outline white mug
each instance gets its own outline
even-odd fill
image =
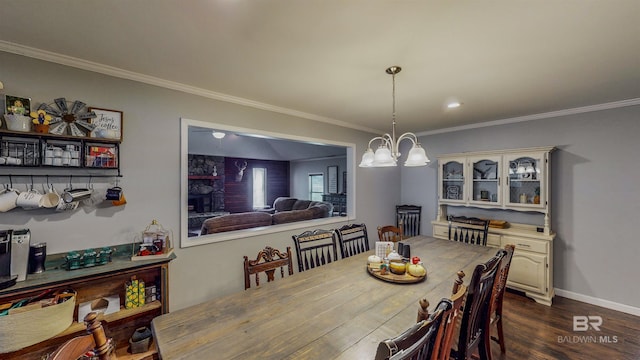
[[[16,205],[26,210],[30,210],[39,208],[43,205],[41,203],[43,195],[37,191],[33,189],[25,192],[21,192],[16,200]]]
[[[8,165],[21,165],[22,163],[22,159],[13,157],[5,157],[5,163]]]
[[[41,206],[45,208],[56,208],[61,200],[60,196],[55,190],[52,185],[48,189],[48,191],[44,193],[42,197]]]
[[[0,193],[0,212],[6,212],[13,209],[17,206],[16,203],[19,193],[16,189],[6,188]]]

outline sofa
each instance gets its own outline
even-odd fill
[[[257,211],[229,214],[211,218],[204,221],[201,228],[201,235],[232,231],[264,226],[275,225],[327,217],[331,216],[334,206],[330,203],[318,201],[303,200],[287,197],[280,197],[275,200],[272,208]]]

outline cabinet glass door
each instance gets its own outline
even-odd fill
[[[508,184],[508,191],[505,195],[507,205],[522,207],[529,207],[536,208],[545,207],[542,203],[541,199],[545,199],[544,194],[544,181],[546,168],[545,163],[544,153],[535,153],[537,154],[510,155],[505,158],[505,164],[508,164],[507,174]]]
[[[487,156],[483,157],[470,157],[469,162],[470,168],[469,172],[472,176],[470,192],[471,196],[470,202],[480,205],[495,205],[501,202],[500,189],[500,156]]]
[[[447,160],[443,159],[441,162],[441,194],[440,192],[441,201],[452,203],[461,203],[465,201],[465,186],[464,159]]]

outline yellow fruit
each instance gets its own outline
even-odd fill
[[[413,264],[409,265],[407,270],[409,274],[415,277],[421,277],[426,275],[426,270],[422,265],[416,264]]]
[[[406,267],[404,263],[402,262],[390,262],[389,265],[390,269],[392,273],[400,275],[405,273],[406,269]]]

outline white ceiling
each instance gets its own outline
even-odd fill
[[[184,85],[198,93],[285,112],[292,110],[302,116],[366,129],[391,130],[391,76],[384,73],[387,66],[398,65],[404,69],[396,78],[398,131],[426,131],[640,98],[640,0],[437,1],[415,0],[180,0],[1,0],[0,5],[0,50],[41,56],[31,48],[48,51],[46,58],[69,59],[58,54],[99,64]],[[464,104],[458,110],[445,110],[445,102],[454,97]]]

